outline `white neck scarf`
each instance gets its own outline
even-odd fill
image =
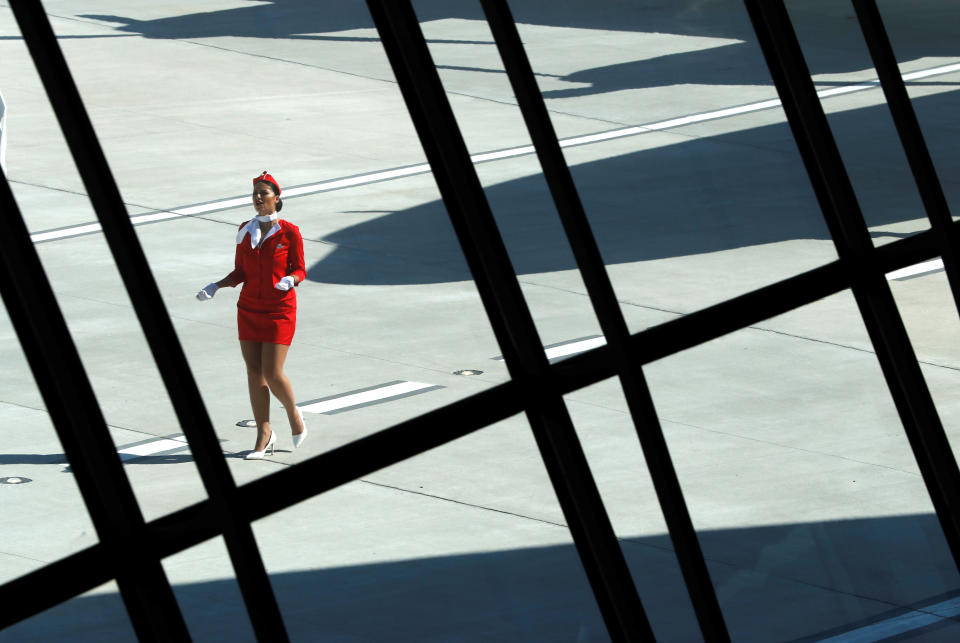
[[[261,216],[258,215],[239,230],[236,241],[238,244],[242,242],[245,236],[249,234],[251,247],[256,249],[261,242],[262,233],[259,223]],[[280,229],[280,225],[276,222],[277,218],[276,212],[268,217],[263,217],[268,221],[274,221],[273,225],[266,235],[263,240],[268,238]]]
[[[263,222],[272,222],[277,220],[278,215],[275,211],[274,213],[267,215],[258,215],[255,217],[258,221]]]

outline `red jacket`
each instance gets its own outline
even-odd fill
[[[278,218],[279,230],[270,235],[255,248],[251,247],[250,235],[244,230],[249,221],[240,226],[242,236],[237,243],[235,258],[235,268],[228,276],[235,284],[244,283],[238,302],[239,306],[255,308],[296,306],[296,296],[293,288],[285,291],[275,289],[276,283],[285,276],[290,275],[296,277],[298,285],[306,278],[302,237],[298,227],[287,221]]]

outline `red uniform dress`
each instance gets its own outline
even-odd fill
[[[276,289],[275,285],[286,275],[296,276],[298,284],[306,278],[302,237],[298,227],[287,221],[278,219],[262,241],[254,248],[251,243],[251,238],[257,239],[257,223],[255,219],[240,226],[235,257],[235,269],[227,276],[237,283],[243,282],[243,286],[238,301],[238,324],[239,340],[245,340],[290,345],[295,331],[297,303],[294,288],[284,291]]]

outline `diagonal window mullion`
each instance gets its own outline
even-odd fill
[[[378,470],[442,445],[523,411],[524,391],[516,380],[511,380],[306,460],[299,465],[257,479],[241,487],[242,503],[250,520],[255,520]],[[851,286],[842,264],[837,261],[639,332],[630,338],[638,364],[647,364],[837,293]],[[618,361],[608,344],[574,356],[550,366],[557,387],[563,395],[616,375]],[[890,271],[930,257],[935,253],[929,231],[887,245],[877,250],[884,269]]]
[[[841,261],[835,261],[800,274],[643,330],[631,336],[632,350],[639,364],[647,364],[809,304],[847,289],[857,283]],[[616,374],[611,350],[608,345],[575,355],[553,365],[563,391],[569,392],[592,384]],[[937,253],[931,230],[887,244],[877,249],[877,259],[885,273],[929,259]],[[953,224],[955,230],[960,231],[960,221]]]
[[[670,354],[715,337],[779,313],[794,308],[852,285],[860,303],[862,297],[868,300],[872,297],[876,297],[877,283],[874,277],[880,265],[898,267],[905,261],[908,254],[930,254],[929,248],[931,244],[927,243],[921,251],[917,245],[907,247],[910,242],[922,236],[926,239],[933,239],[933,235],[923,234],[907,240],[896,242],[875,250],[862,244],[855,252],[848,254],[841,253],[841,261],[832,263],[810,272],[781,282],[768,291],[764,289],[748,294],[745,299],[738,298],[661,325],[631,336],[632,357],[636,359],[638,365],[646,363],[660,355]],[[619,351],[612,350],[611,345],[584,354],[553,366],[545,367],[538,360],[528,359],[527,349],[540,351],[539,340],[532,342],[528,341],[528,329],[514,323],[515,319],[501,309],[497,314],[490,314],[490,320],[500,342],[505,356],[511,350],[511,358],[508,364],[515,376],[515,380],[509,383],[509,387],[498,390],[497,395],[489,399],[484,398],[488,403],[492,400],[505,403],[505,407],[496,407],[497,411],[489,410],[487,415],[477,422],[492,422],[516,413],[523,404],[523,397],[531,392],[535,395],[534,402],[529,408],[541,413],[541,419],[546,416],[542,413],[544,407],[551,407],[554,413],[557,407],[552,407],[553,398],[557,392],[563,393],[600,380],[622,371]],[[186,542],[193,538],[207,539],[225,530],[229,532],[232,528],[230,523],[224,524],[216,520],[211,520],[211,516],[220,515],[224,504],[240,510],[236,513],[248,521],[252,519],[251,508],[245,505],[248,499],[263,499],[282,487],[281,482],[294,479],[276,474],[267,477],[223,495],[211,492],[210,498],[184,512],[176,512],[177,517],[185,522],[178,523],[161,519],[147,525],[146,552],[159,551],[154,540],[167,547],[166,551],[179,551],[189,546]],[[485,241],[479,245],[487,251],[475,250],[472,246],[464,245],[464,254],[469,255],[475,253],[476,262],[470,265],[475,277],[480,273],[489,273],[494,275],[488,295],[492,297],[497,305],[503,308],[504,293],[497,288],[503,280],[515,279],[515,275],[507,262],[506,270],[500,270],[503,265],[502,257],[488,251],[498,240],[498,236],[487,237],[483,226],[475,227],[469,231],[468,238],[485,237]],[[323,471],[323,467],[333,467],[335,471],[333,478],[323,480],[320,490],[316,484],[304,490],[296,489],[296,495],[308,497],[342,483],[335,480],[352,480],[360,469],[354,467],[352,462],[320,456],[288,470],[303,480],[312,472]],[[57,575],[45,575],[51,568],[69,562],[69,569],[86,573],[96,568],[100,571],[106,570],[108,577],[120,573],[115,568],[111,567],[116,551],[107,549],[103,543],[90,549],[86,550],[27,576],[32,579],[44,577],[56,583]],[[109,175],[109,169],[99,176],[85,168],[79,157],[71,140],[71,135],[67,133],[68,142],[73,150],[83,177],[102,223],[105,223],[101,215],[103,202],[102,197],[105,192],[108,197],[111,190],[116,191],[116,202],[122,205],[115,185]],[[396,461],[431,448],[434,443],[438,444],[442,443],[437,433],[440,428],[439,424],[431,425],[419,418],[404,426],[412,436],[416,436],[417,442],[406,451],[396,456]],[[913,354],[907,341],[907,353],[893,351],[894,356],[881,355],[882,351],[876,342],[890,342],[890,335],[882,336],[878,340],[873,333],[870,319],[864,313],[864,318],[875,344],[885,374],[890,382],[890,369],[897,369],[904,360],[916,362],[916,358]],[[108,240],[124,279],[131,290],[142,285],[139,281],[145,273],[126,272],[123,267],[131,264],[129,260],[122,261],[118,256],[119,251],[113,246],[117,239],[123,239],[122,230],[118,233],[108,233]],[[26,579],[16,579],[0,587],[0,596],[5,600],[1,601],[19,614],[23,614],[17,599],[21,597],[17,590],[25,585],[20,582]],[[385,442],[365,443],[362,449],[338,455],[347,458],[375,458],[377,451]],[[176,386],[167,380],[168,369],[164,367],[165,362],[153,351],[179,416],[185,407],[177,402],[179,393],[173,393]],[[462,184],[462,168],[456,168],[450,176],[437,178],[445,182],[441,185],[444,196],[452,189]],[[875,325],[883,334],[889,330],[885,325],[889,320],[890,309],[872,304],[876,308]],[[45,42],[42,37],[29,37],[25,32],[24,37],[36,61],[38,56],[48,55],[34,51],[37,42],[44,43],[43,47],[48,47],[51,42],[56,50],[55,38]],[[890,384],[898,409],[903,417],[903,407],[915,403],[911,396],[916,394],[917,390],[907,390],[902,399],[897,398],[897,394],[894,390],[894,384]],[[61,597],[57,603],[85,590],[78,589],[87,579],[70,579],[78,581],[70,583],[65,593],[57,591],[56,595]],[[151,343],[151,349],[155,348],[152,342],[153,333],[148,328],[149,324],[143,318],[143,313],[132,291],[131,298]],[[832,199],[833,193],[824,183],[814,180],[814,187],[818,192],[818,198],[825,195]],[[437,147],[431,152],[428,148],[431,144],[417,127],[429,156],[441,158],[440,154],[447,151]],[[201,417],[199,433],[194,433],[195,438],[198,434],[203,439],[202,432],[207,430],[212,437],[212,427],[202,426],[208,419],[200,401]],[[11,0],[11,4],[15,11],[28,11],[23,8],[33,0]],[[548,418],[542,425],[555,431],[554,423],[563,424],[562,416]],[[143,556],[139,562],[146,564],[154,563],[162,571],[158,561],[159,556]],[[258,515],[266,515],[273,510],[263,504],[254,508]],[[51,102],[55,102],[47,79],[57,76],[41,72],[41,77],[51,93]],[[188,369],[183,387],[196,389]],[[864,267],[873,269],[873,273],[869,273],[856,262],[850,259],[866,260],[871,264]],[[133,254],[143,257],[135,236],[131,234],[134,245]],[[70,119],[57,110],[58,116],[65,131],[72,128],[62,123]],[[95,483],[81,484],[81,493],[86,493],[94,488]],[[0,612],[0,628],[4,623],[15,622],[6,620],[8,611],[4,610]],[[53,390],[52,385],[44,384],[40,388],[45,397]],[[761,294],[761,290],[775,296],[773,302],[767,302]],[[201,474],[205,475],[205,461],[198,457],[197,461]],[[40,354],[34,349],[28,349],[24,341],[24,349],[28,354],[28,358]],[[52,417],[56,418],[64,413],[55,409],[48,402]],[[174,537],[174,532],[179,529],[189,533],[189,537]],[[39,600],[42,593],[42,584],[32,585]],[[55,425],[58,431],[70,425],[55,420]],[[956,225],[947,227],[953,240],[956,236]],[[921,469],[924,473],[924,478],[930,488],[929,477],[921,461]],[[102,456],[105,450],[98,447],[94,449],[96,457]],[[147,287],[155,287],[147,269]],[[951,271],[945,251],[942,251],[949,275]],[[165,321],[170,322],[161,304],[159,309]],[[182,357],[182,350],[171,358],[174,363]],[[192,443],[196,455],[203,447]],[[943,516],[935,498],[934,502],[943,523]],[[789,293],[793,286],[798,288],[795,297]],[[457,411],[466,414],[466,406],[462,407],[457,406]],[[241,589],[246,588],[249,583],[241,579]],[[102,156],[94,136],[95,151]],[[113,455],[112,443],[105,455]],[[37,611],[55,603],[46,602]],[[3,294],[6,299],[12,290],[7,289]],[[387,466],[389,458],[376,461],[385,462],[382,466]],[[911,445],[916,453],[918,448],[911,439]],[[803,151],[804,145],[798,136],[798,143]],[[481,279],[477,278],[478,289],[482,288]],[[451,413],[450,418],[466,417]],[[905,429],[911,438],[911,434],[905,420]],[[119,528],[110,527],[111,533],[117,532]],[[179,350],[179,345],[174,334],[175,347]],[[588,281],[588,289],[594,297],[594,293]],[[217,444],[214,450],[222,458]],[[895,305],[891,311],[898,318]],[[82,111],[82,105],[77,94],[77,101]],[[135,255],[132,260],[134,266],[138,259]],[[609,340],[613,335],[605,329]],[[227,544],[231,546],[231,537],[227,537]],[[139,617],[131,611],[131,619]],[[944,528],[949,540],[949,528]],[[12,211],[4,205],[3,210],[8,212]],[[432,419],[439,423],[439,415]],[[134,498],[134,509],[139,511]],[[720,326],[711,325],[718,322],[724,324]],[[933,408],[935,422],[937,409]],[[186,430],[188,440],[192,439],[190,434]],[[194,532],[189,532],[193,526],[197,528]],[[123,591],[123,578],[121,578],[121,591]],[[471,215],[476,211],[466,209]],[[96,407],[96,400],[93,396],[92,402]],[[476,430],[483,427],[478,426],[469,430]],[[62,315],[58,314],[58,319],[62,322]],[[536,331],[533,327],[533,335],[536,339]],[[82,117],[86,119],[85,112],[81,112]],[[67,71],[67,80],[72,84]],[[19,294],[13,297],[19,301]],[[106,427],[100,415],[100,422]],[[662,344],[655,340],[665,340]],[[38,376],[38,384],[43,379]],[[189,400],[190,395],[188,390],[186,395]],[[161,331],[164,322],[160,321]],[[598,316],[603,324],[600,312]],[[898,329],[894,328],[894,337]],[[29,609],[41,603],[39,601]],[[125,212],[120,213],[125,219]],[[842,235],[833,234],[835,238]],[[228,478],[231,486],[233,480]],[[411,116],[415,112],[411,108]],[[238,569],[238,577],[242,575]],[[936,495],[931,490],[931,496]],[[60,55],[58,49],[55,54]],[[233,557],[234,550],[230,550]],[[954,460],[953,467],[957,466]],[[27,308],[32,311],[37,309]]]
[[[960,570],[960,471],[884,275],[876,259],[877,255],[822,107],[782,0],[745,0],[756,32],[839,256],[851,272],[859,276],[852,289],[909,442],[956,565]]]
[[[257,479],[238,488],[239,504],[246,509],[246,519],[253,521],[282,510],[351,481],[474,432],[522,411],[525,397],[517,382],[511,380],[301,462],[296,466]],[[842,291],[851,286],[840,262],[834,262],[631,335],[637,361],[643,365]],[[112,577],[111,559],[102,546],[98,544],[0,586],[0,630],[107,581]],[[198,544],[222,532],[208,499],[149,522],[142,545],[162,558]],[[551,365],[561,392],[569,393],[615,375],[616,361],[609,346],[600,347]],[[880,247],[877,254],[886,272],[931,258],[936,253],[931,230]]]
[[[960,313],[960,253],[958,249],[958,236],[951,224],[953,220],[944,193],[898,66],[897,61],[875,0],[852,0],[857,15],[895,125],[933,230],[937,233],[941,255],[956,306]]]
[[[616,640],[652,640],[652,632],[563,400],[550,375],[551,371],[506,251],[414,13],[410,2],[368,0],[368,5],[433,172],[442,197],[509,369],[528,397],[526,412],[536,441],[611,637]]]
[[[397,32],[381,33],[381,39],[391,61],[396,76],[427,157],[460,244],[508,367],[514,369],[514,378],[523,379],[515,370],[537,363],[542,348],[504,247],[495,228],[477,225],[477,221],[489,208],[468,156],[464,157],[466,149],[457,130],[454,135],[460,139],[459,149],[451,149],[451,141],[442,133],[435,133],[437,114],[424,105],[428,101],[441,104],[449,111],[439,78],[432,84],[422,83],[423,70],[434,70],[425,43],[420,59],[408,60],[404,56],[419,53],[410,43],[422,36],[411,6],[406,21],[395,19],[390,15],[400,9],[388,3],[377,3],[377,7],[384,6],[384,12],[377,12],[374,3],[367,2],[379,30],[378,18]],[[480,196],[482,203],[465,197],[466,190]],[[403,27],[414,33],[404,40],[399,34]],[[455,120],[451,112],[449,117],[456,129]],[[401,0],[400,4],[407,4],[408,0]]]
[[[5,239],[0,261],[0,293],[54,425],[101,543],[112,551],[117,562],[107,566],[116,575],[120,592],[134,628],[141,640],[181,640],[189,637],[184,620],[160,561],[146,557],[136,544],[144,538],[145,522],[119,457],[114,448],[107,426],[64,319],[6,178],[0,169],[0,211],[5,213]]]
[[[27,573],[0,586],[0,598],[4,598],[4,609],[0,611],[0,631],[108,582],[115,577],[116,551],[110,549],[103,543],[99,543],[61,558],[37,570]],[[151,604],[160,619],[167,613],[161,605]],[[166,640],[183,640],[185,636],[170,636]],[[139,635],[139,629],[134,625],[135,632]],[[155,631],[163,635],[163,629]],[[167,627],[161,622],[160,627]]]
[[[250,525],[236,518],[236,487],[180,344],[93,127],[41,3],[37,0],[11,0],[10,4],[72,154],[151,350],[206,489],[224,523],[224,538],[254,630],[260,639],[287,640],[285,627]]]
[[[362,476],[455,440],[522,411],[525,396],[516,381],[508,381],[309,459],[297,465],[247,483],[238,489],[239,505],[247,509],[246,518],[253,521],[296,504]],[[637,361],[644,365],[839,292],[852,286],[840,262],[834,262],[641,331],[631,337]],[[0,630],[110,580],[113,574],[110,555],[98,544],[0,586]],[[165,557],[200,543],[223,532],[208,499],[148,523],[147,536],[140,544],[147,549],[154,548],[156,557]],[[609,346],[602,346],[551,365],[560,391],[566,394],[616,375],[616,360]],[[886,273],[937,255],[931,230],[877,248],[878,258]],[[960,231],[960,222],[955,222],[952,229]]]
[[[642,368],[635,358],[628,329],[571,174],[564,158],[558,139],[506,0],[480,0],[539,158],[546,180],[602,330],[616,360],[622,387],[658,497],[701,630],[707,640],[729,640],[729,636],[711,579],[696,534]]]
[[[243,517],[251,522],[257,520],[371,473],[475,432],[522,411],[525,397],[516,382],[508,381],[412,419],[310,458],[296,465],[257,479],[238,488]],[[109,552],[100,546],[93,546],[0,586],[0,601],[5,607],[0,613],[0,629],[27,618],[64,600],[100,585],[110,579]],[[150,522],[137,547],[153,551],[155,557],[162,558],[194,546],[221,533],[222,526],[215,516],[209,500],[204,500]],[[62,577],[70,578],[70,583],[57,582]]]

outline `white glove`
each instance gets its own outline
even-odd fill
[[[295,286],[294,276],[289,275],[284,277],[274,285],[277,290],[285,291],[289,290]]]
[[[218,289],[217,283],[210,283],[196,294],[196,298],[201,301],[206,301],[212,299]]]

